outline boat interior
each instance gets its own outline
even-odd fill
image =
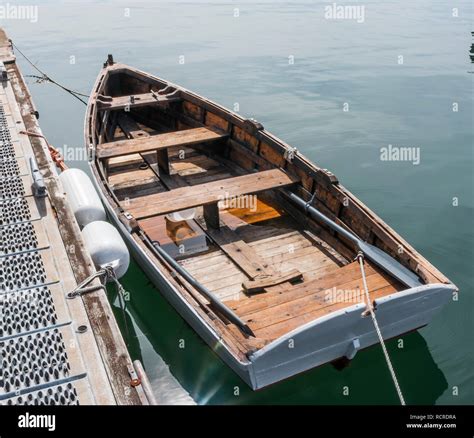
[[[364,301],[362,277],[353,244],[323,224],[311,219],[285,198],[285,191],[296,193],[330,218],[372,244],[376,245],[422,276],[425,282],[443,281],[444,277],[423,259],[397,235],[340,185],[334,175],[313,165],[293,149],[266,131],[258,122],[244,119],[192,93],[151,76],[114,64],[98,83],[93,119],[90,123],[90,141],[95,147],[95,164],[107,194],[120,212],[125,212],[135,234],[140,233],[163,248],[200,283],[213,293],[251,328],[255,336],[246,335],[224,317],[211,318],[236,352],[245,355],[320,317]],[[402,291],[405,286],[367,260],[365,266],[371,300]],[[205,298],[194,291],[186,281],[181,280],[180,285],[188,298],[195,301],[207,314],[214,314]],[[401,241],[405,247],[404,254],[396,253]]]

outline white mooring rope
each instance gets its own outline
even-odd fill
[[[365,291],[367,306],[372,318],[373,323],[377,333],[380,343],[382,347],[389,370],[400,400],[401,405],[406,405],[402,392],[400,387],[392,364],[381,333],[375,313],[371,304],[365,273],[364,264],[364,256],[362,252],[358,252],[357,258],[359,262],[362,275],[363,283]]]

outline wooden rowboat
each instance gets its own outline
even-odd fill
[[[457,289],[449,280],[344,187],[332,173],[311,163],[299,152],[265,130],[260,123],[242,117],[186,89],[117,62],[109,57],[94,86],[86,114],[85,135],[94,180],[110,216],[126,239],[135,258],[160,291],[224,361],[255,390],[319,365],[343,358],[352,359],[357,351],[377,343],[377,336],[367,310],[360,266],[354,257],[362,251],[369,294],[384,338],[392,338],[426,325]]]

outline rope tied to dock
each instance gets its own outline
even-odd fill
[[[379,326],[373,307],[371,303],[367,284],[365,271],[364,264],[364,255],[362,251],[359,251],[356,258],[358,261],[360,266],[367,304],[367,309],[370,314],[385,357],[392,379],[402,406],[406,405],[404,397],[397,379],[395,371],[391,361]]]
[[[89,96],[85,94],[69,88],[61,84],[53,79],[43,71],[37,67],[37,65],[30,60],[13,42],[11,39],[10,42],[13,49],[20,53],[23,57],[41,76],[35,75],[28,75],[31,77],[35,78],[38,83],[49,82],[57,86],[71,95],[84,104],[87,105],[87,103],[82,97],[88,98]]]
[[[115,283],[117,290],[117,294],[120,308],[122,312],[123,319],[128,340],[130,337],[130,333],[127,321],[125,307],[126,307],[125,302],[125,297],[126,291],[122,285],[119,281],[115,272],[112,266],[106,266],[102,269],[106,272],[105,277],[105,282],[110,281]]]
[[[50,144],[44,135],[39,133],[34,132],[25,130],[19,131],[20,134],[26,135],[30,137],[40,138],[44,140],[48,148],[52,160],[58,168],[63,171],[69,168],[65,163],[62,155],[59,150],[58,150]]]

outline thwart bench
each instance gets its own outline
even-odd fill
[[[203,206],[206,223],[213,228],[219,228],[218,202],[234,199],[240,196],[254,194],[271,189],[284,187],[296,183],[298,179],[278,169],[272,169],[264,171],[192,186],[182,187],[161,193],[130,199],[127,209],[137,220],[187,209]]]
[[[159,166],[162,171],[169,174],[169,166],[168,149],[172,147],[182,147],[195,145],[201,143],[212,143],[226,138],[229,135],[220,130],[210,127],[201,127],[197,128],[189,129],[149,136],[145,136],[132,139],[123,140],[101,144],[97,146],[97,157],[103,161],[107,169],[107,161],[111,158],[135,154],[139,154],[156,151]]]
[[[133,96],[117,96],[119,97],[102,96],[97,99],[98,108],[101,110],[121,110],[154,105],[167,105],[173,102],[177,102],[181,100],[181,97],[177,94],[167,95],[154,92],[148,92],[150,93],[137,94]]]

